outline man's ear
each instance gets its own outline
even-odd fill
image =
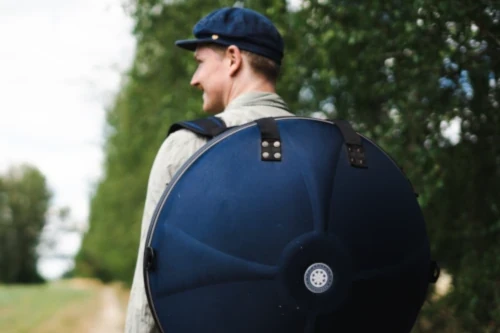
[[[236,46],[235,45],[231,45],[226,49],[226,53],[225,55],[229,62],[230,70],[229,75],[233,76],[239,71],[242,65],[242,60],[243,62],[242,55],[240,49]]]

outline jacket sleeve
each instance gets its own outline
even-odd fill
[[[127,312],[125,328],[125,333],[155,333],[160,331],[155,324],[147,299],[144,283],[143,270],[143,251],[147,235],[153,214],[163,192],[177,170],[207,141],[186,130],[180,130],[168,136],[161,146],[156,156],[150,173],[141,227],[140,242],[134,277],[131,289]]]

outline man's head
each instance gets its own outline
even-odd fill
[[[283,55],[283,41],[280,34],[270,20],[264,16],[252,10],[241,8],[224,8],[215,11],[208,15],[197,23],[192,31],[197,39],[176,41],[176,45],[195,52],[194,56],[198,63],[198,67],[191,81],[191,85],[203,90],[204,103],[203,108],[206,112],[214,113],[222,111],[229,102],[240,94],[249,91],[274,91],[275,84],[278,76]]]

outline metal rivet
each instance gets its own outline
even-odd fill
[[[359,147],[357,150],[358,154],[361,150]]]
[[[263,141],[262,144],[263,147],[268,147],[269,146],[269,142],[265,141]]]
[[[363,164],[363,160],[360,160],[359,163],[362,164]]]
[[[218,35],[214,34],[213,36],[212,34],[212,39],[215,40],[216,40],[220,37]]]
[[[262,154],[263,158],[267,158],[265,159],[269,158],[270,154],[267,152],[265,152]]]
[[[350,147],[348,147],[349,152],[353,151],[352,150],[352,148]]]
[[[278,148],[279,146],[280,148],[280,144],[281,145],[279,141],[275,141],[277,142],[274,142],[274,147]]]
[[[276,159],[280,159],[281,158],[281,154],[279,153],[275,153],[274,156]]]
[[[356,161],[354,160],[356,159],[352,158],[349,160],[354,163]]]

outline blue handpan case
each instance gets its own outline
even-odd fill
[[[214,118],[181,126],[203,135],[204,131],[216,136],[187,161],[167,187],[156,210],[148,235],[144,257],[144,274],[149,303],[160,330],[167,333],[217,332],[222,333],[399,332],[410,332],[425,299],[429,283],[437,280],[438,272],[431,259],[424,219],[411,184],[395,162],[380,148],[366,138],[359,135],[344,121],[335,122],[296,117],[263,119],[230,129],[217,131],[221,121]]]

